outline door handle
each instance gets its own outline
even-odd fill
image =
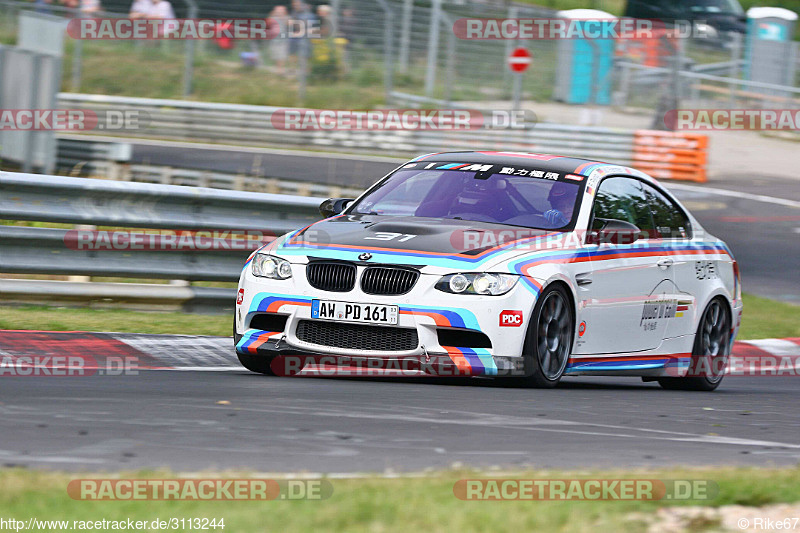
[[[591,273],[580,273],[576,275],[575,280],[576,278],[576,283],[580,286],[587,285],[591,284],[593,280],[591,278]]]
[[[674,263],[673,259],[669,258],[663,258],[657,262],[657,264],[660,268],[665,270],[666,269],[672,266]]]

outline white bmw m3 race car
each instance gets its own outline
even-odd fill
[[[410,369],[438,375],[491,376],[512,380],[523,386],[554,387],[564,375],[623,375],[658,381],[665,388],[712,390],[719,386],[742,316],[741,284],[737,264],[725,243],[706,233],[694,217],[654,179],[632,168],[567,157],[513,152],[454,152],[423,155],[399,167],[356,199],[329,199],[319,207],[326,219],[276,239],[252,254],[241,273],[234,323],[235,350],[247,369],[266,374],[294,374],[308,363]]]

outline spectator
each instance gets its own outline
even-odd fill
[[[77,14],[77,11],[80,6],[80,0],[61,0],[61,4],[68,9],[69,16],[73,16]]]
[[[289,43],[287,37],[289,18],[287,8],[281,5],[277,5],[270,14],[270,17],[273,28],[272,39],[269,44],[270,52],[271,57],[275,64],[277,73],[280,75],[284,74],[285,65],[289,54]]]
[[[348,44],[352,42],[356,31],[356,24],[355,13],[352,8],[347,8],[342,11],[341,19],[339,23],[339,32],[342,37],[348,40]]]
[[[300,58],[306,62],[310,58],[311,52],[309,37],[306,33],[313,27],[313,23],[317,19],[310,11],[308,4],[300,0],[291,0],[292,11],[290,21],[296,24],[291,24],[293,32],[297,31],[298,26],[303,36],[292,36],[289,41],[290,45],[289,50],[290,58]]]
[[[151,0],[151,4],[149,7],[147,18],[154,19],[176,19],[175,14],[172,6],[170,2],[166,0]]]
[[[322,4],[317,7],[317,15],[320,21],[320,29],[318,37],[327,38],[332,35],[333,31],[331,16],[331,6]]]
[[[148,19],[175,19],[175,14],[172,6],[170,2],[166,0],[135,0],[132,6],[129,14],[130,18],[137,19],[147,18]]]
[[[50,5],[52,2],[52,0],[35,0],[35,8],[36,12],[40,13],[49,14],[51,13]]]
[[[80,0],[80,10],[82,15],[87,15],[96,14],[102,11],[102,8],[100,0]]]
[[[134,0],[134,1],[129,12],[129,17],[132,19],[140,19],[147,18],[152,2],[151,0]]]

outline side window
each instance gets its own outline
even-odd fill
[[[594,215],[592,229],[600,229],[606,220],[613,219],[635,224],[639,229],[647,232],[649,236],[654,236],[654,223],[650,211],[650,205],[639,181],[631,178],[621,177],[612,177],[602,181],[596,194],[593,215]]]
[[[666,239],[685,239],[691,237],[691,227],[690,222],[684,212],[673,202],[662,193],[647,184],[642,184],[649,199],[656,229],[661,238]]]

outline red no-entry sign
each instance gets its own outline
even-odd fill
[[[529,67],[532,61],[532,57],[526,48],[518,47],[512,51],[508,58],[508,64],[510,69],[514,72],[523,72]]]

